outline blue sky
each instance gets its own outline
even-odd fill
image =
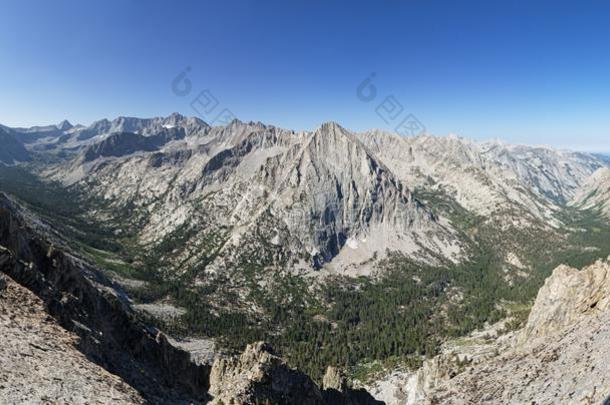
[[[166,115],[174,111],[194,116],[190,103],[206,89],[218,102],[218,110],[226,108],[242,120],[262,121],[293,129],[311,129],[331,119],[350,129],[391,128],[375,111],[390,96],[403,107],[401,115],[414,114],[433,135],[453,133],[476,139],[500,138],[514,143],[543,144],[587,150],[610,151],[610,3],[599,1],[580,2],[544,1],[399,1],[395,0],[359,1],[298,0],[290,1],[100,1],[96,2],[5,0],[0,4],[0,122],[11,126],[55,123],[65,118],[86,124],[103,117]],[[357,97],[357,87],[373,72],[377,97],[367,103]],[[191,91],[183,97],[172,92],[172,80],[188,66]]]

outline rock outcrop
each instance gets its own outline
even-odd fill
[[[322,386],[324,390],[334,390],[340,392],[346,392],[348,388],[347,380],[345,375],[343,371],[337,367],[329,366],[323,378]]]
[[[563,265],[555,269],[552,276],[548,278],[539,292],[522,335],[522,340],[525,341],[560,332],[567,327],[589,316],[598,315],[607,312],[610,306],[610,261],[598,261],[597,263],[580,270]]]
[[[444,404],[549,404],[565,403],[598,404],[610,398],[610,277],[610,259],[599,261],[580,270],[566,266],[557,267],[540,290],[525,326],[518,331],[497,335],[506,322],[501,322],[488,330],[477,332],[466,338],[444,344],[440,355],[424,361],[422,367],[415,371],[395,370],[379,379],[365,385],[368,391],[389,405]]]
[[[232,403],[245,404],[254,404],[258,402],[283,403],[319,404],[323,403],[322,393],[313,381],[306,376],[289,368],[278,356],[274,355],[270,346],[262,342],[258,342],[247,346],[244,352],[237,358],[217,359],[213,365],[210,377],[210,388],[209,393],[214,404]]]
[[[290,368],[281,358],[275,355],[271,346],[263,342],[258,342],[247,346],[245,350],[239,357],[229,358],[219,358],[215,360],[210,377],[210,388],[209,392],[212,404],[243,404],[247,405],[260,403],[287,404],[369,405],[382,404],[363,390],[353,390],[349,388],[343,375],[339,370],[330,366],[324,378],[322,390],[306,375]]]
[[[426,403],[437,404],[493,404],[497,403],[542,404],[572,403],[585,404],[599,404],[610,399],[610,315],[609,307],[610,297],[609,280],[610,261],[600,261],[579,271],[563,265],[556,269],[540,291],[526,326],[512,342],[512,346],[495,358],[468,368],[460,374],[437,387],[426,397]]]

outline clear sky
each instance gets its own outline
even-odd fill
[[[610,2],[598,1],[401,1],[393,0],[347,1],[314,0],[270,1],[129,1],[3,0],[0,5],[0,122],[10,126],[55,123],[63,119],[85,124],[102,117],[167,115],[174,111],[195,116],[190,103],[206,89],[218,102],[218,110],[225,107],[242,120],[255,120],[295,129],[311,129],[330,119],[356,131],[371,128],[393,129],[394,121],[387,124],[376,110],[390,95],[403,107],[401,114],[414,114],[430,133],[441,135],[452,133],[476,139],[500,138],[514,143],[541,144],[610,152]],[[372,84],[377,91],[375,99],[366,102],[357,96],[357,87],[374,72]],[[187,67],[191,88],[186,96],[172,90],[172,80]],[[381,109],[394,117],[387,103]]]

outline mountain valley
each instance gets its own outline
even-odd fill
[[[447,346],[499,324],[482,365],[517,357],[508,347],[543,323],[545,280],[556,280],[560,265],[583,268],[610,256],[610,171],[605,160],[592,154],[500,143],[479,143],[458,137],[405,137],[376,130],[358,133],[329,122],[312,131],[291,131],[258,122],[231,121],[227,126],[211,126],[196,117],[121,118],[97,121],[88,127],[62,122],[54,127],[0,128],[6,147],[0,155],[2,272],[36,294],[60,325],[84,341],[79,351],[98,359],[94,363],[122,379],[125,396],[154,403],[196,399],[207,396],[252,403],[263,399],[290,404],[289,396],[315,392],[304,403],[372,403],[376,388],[398,369],[406,373],[400,384],[432,363],[442,364]],[[486,402],[476,395],[465,364],[450,363],[452,377],[418,389],[400,398],[384,393],[387,403],[413,403],[413,392],[420,390],[418,399],[439,403],[462,397],[461,403]],[[264,377],[248,375],[247,367],[295,381],[294,391],[278,392],[264,385]],[[137,339],[124,336],[109,324],[118,320],[136,331]],[[546,328],[564,331],[581,320],[576,314],[568,323]],[[244,386],[238,394],[219,389],[231,381],[231,386]],[[169,393],[165,399],[153,381],[163,381]],[[560,339],[575,341],[581,338],[572,330]],[[484,380],[491,399],[497,382]],[[327,383],[340,374],[351,383]],[[119,359],[129,358],[129,366],[119,367]],[[160,355],[142,356],[144,348]],[[127,339],[125,352],[116,345]],[[484,373],[471,364],[474,375]]]

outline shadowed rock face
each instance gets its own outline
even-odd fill
[[[580,187],[578,192],[571,202],[571,204],[577,207],[598,211],[610,219],[610,168],[606,167],[597,171]]]
[[[162,146],[171,141],[185,138],[185,131],[181,128],[172,128],[170,129],[163,129],[154,135],[146,136],[135,133],[125,132],[114,133],[101,142],[91,146],[84,152],[84,161],[89,162],[101,157],[117,157],[129,155],[138,152],[151,152],[156,151]]]
[[[60,325],[80,336],[79,348],[89,359],[121,377],[153,402],[162,399],[189,399],[204,398],[208,389],[209,366],[199,366],[191,362],[189,354],[170,345],[162,333],[141,323],[134,315],[124,298],[104,276],[84,262],[65,252],[61,241],[45,232],[45,225],[4,195],[0,195],[0,271],[5,273],[40,297],[51,315],[59,321]]]
[[[110,373],[91,361],[77,348],[79,339],[77,335],[62,328],[54,318],[49,316],[42,300],[27,289],[0,273],[0,334],[2,341],[0,348],[0,401],[4,404],[43,403],[91,403],[128,405],[133,404],[144,404],[145,400],[136,390],[119,377]],[[0,262],[3,262],[7,255],[0,255]],[[1,284],[6,287],[2,291]]]
[[[277,404],[327,404],[331,405],[381,404],[363,390],[353,390],[348,387],[338,370],[330,368],[324,379],[325,383],[323,389],[319,388],[308,376],[288,367],[284,361],[273,353],[273,349],[267,344],[263,342],[258,342],[247,346],[246,350],[237,358],[224,359],[220,358],[216,360],[212,368],[210,379],[210,388],[211,404],[225,404],[229,403],[244,404],[270,403]]]

